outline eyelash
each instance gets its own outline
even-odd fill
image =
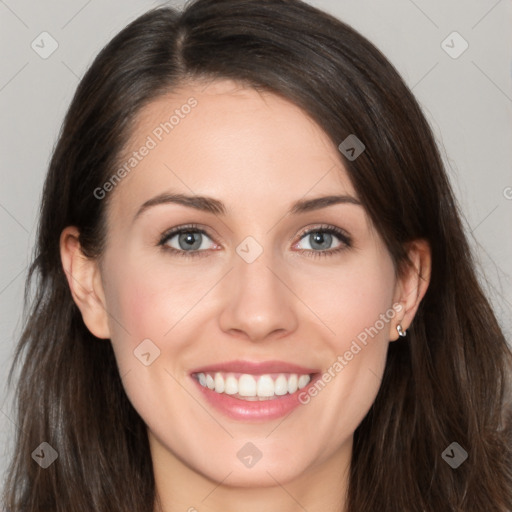
[[[341,244],[338,248],[329,250],[317,251],[309,249],[298,249],[297,252],[301,253],[306,253],[315,258],[320,257],[333,256],[353,246],[352,241],[346,232],[332,225],[323,225],[305,231],[299,235],[299,240],[313,233],[326,233],[334,235],[340,239]],[[202,229],[196,224],[190,224],[175,228],[164,233],[158,242],[158,246],[162,246],[164,250],[181,257],[188,258],[202,257],[207,256],[208,250],[203,250],[185,251],[164,245],[176,235],[187,233],[198,233],[203,234],[213,240],[211,236],[206,231]]]

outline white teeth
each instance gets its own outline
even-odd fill
[[[298,385],[298,378],[296,374],[294,374],[290,376],[288,380],[288,392],[291,394],[297,391]]]
[[[238,383],[237,379],[233,376],[228,376],[226,380],[225,381],[225,393],[230,395],[237,394],[238,392]]]
[[[306,386],[309,382],[310,378],[309,375],[301,375],[298,380],[298,388],[301,389]]]
[[[232,374],[224,374],[217,371],[214,375],[207,373],[198,373],[197,377],[201,385],[210,389],[218,393],[224,393],[230,395],[237,395],[240,397],[255,397],[268,398],[295,393],[298,389],[302,389],[309,383],[311,379],[310,375],[284,374],[279,374],[275,378],[267,374],[259,376],[255,376],[250,374],[241,374],[238,379]]]
[[[207,374],[206,377],[206,385],[209,389],[213,389],[215,388],[215,384],[214,380],[211,375]]]
[[[238,379],[238,391],[239,395],[244,396],[256,396],[257,390],[256,381],[252,375],[244,374]]]
[[[257,395],[260,397],[272,397],[275,393],[275,387],[273,379],[267,375],[262,375],[259,379],[257,385]]]
[[[225,385],[224,380],[221,374],[220,373],[216,373],[215,376],[215,390],[217,393],[221,393],[224,392],[225,389]]]
[[[287,378],[283,375],[279,375],[277,379],[275,380],[274,389],[274,393],[279,396],[284,395],[288,393],[288,383]]]

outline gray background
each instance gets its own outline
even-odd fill
[[[466,217],[467,231],[481,267],[482,278],[509,340],[512,332],[512,136],[511,39],[512,3],[507,0],[387,0],[317,0],[308,2],[328,11],[350,24],[377,45],[396,67],[413,90],[434,130],[456,193]],[[47,164],[67,107],[80,78],[102,46],[129,22],[149,8],[164,3],[147,1],[47,0],[0,0],[0,109],[1,186],[0,193],[0,381],[5,382],[17,338],[21,332],[23,287],[35,237],[39,201]],[[12,449],[12,438],[16,427],[12,410],[12,393],[3,386],[0,395],[0,473],[4,474]],[[455,30],[470,45],[457,59],[450,56],[440,44]],[[58,42],[58,49],[44,60],[31,46],[45,30]],[[461,52],[463,41],[452,37],[445,42],[451,54]]]

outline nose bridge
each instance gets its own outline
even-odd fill
[[[237,284],[237,290],[242,293],[250,293],[253,298],[263,297],[267,302],[273,300],[276,294],[280,293],[277,286],[277,278],[274,272],[271,271],[276,265],[275,259],[270,248],[263,249],[261,245],[255,246],[256,242],[248,240],[242,243],[237,247],[237,254],[234,258],[235,263],[234,274]]]
[[[283,283],[284,277],[279,275],[282,271],[281,267],[273,256],[274,252],[271,247],[265,247],[254,238],[249,236],[238,245],[233,256],[233,262],[234,268],[229,277],[230,281],[228,295],[224,304],[224,309],[221,315],[221,327],[227,331],[231,330],[242,331],[251,339],[255,341],[264,338],[276,330],[294,330],[296,320],[293,308],[293,298],[291,293]]]

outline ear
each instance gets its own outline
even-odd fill
[[[110,330],[108,324],[108,315],[98,262],[85,256],[82,252],[79,240],[79,230],[73,226],[68,226],[62,232],[60,238],[60,251],[63,268],[66,275],[73,299],[80,310],[85,324],[91,333],[97,337],[106,339],[110,338]]]
[[[394,304],[400,304],[402,307],[395,317],[394,322],[390,322],[390,330],[389,337],[390,341],[396,341],[399,337],[396,327],[400,323],[404,331],[409,328],[412,322],[420,303],[426,292],[430,281],[431,267],[431,249],[429,243],[423,239],[418,239],[408,244],[408,254],[411,264],[407,266],[401,276],[398,280],[394,296]]]

